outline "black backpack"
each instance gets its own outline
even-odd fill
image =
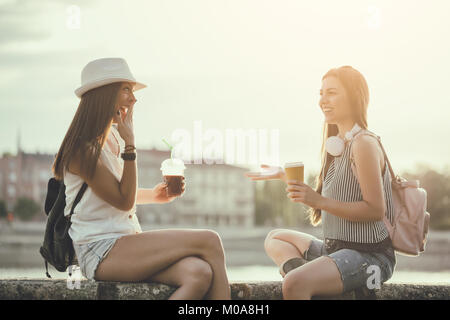
[[[48,216],[46,226],[43,245],[41,246],[39,251],[45,261],[46,274],[48,278],[52,278],[48,272],[48,262],[61,272],[65,272],[69,266],[78,263],[73,246],[72,240],[68,233],[71,223],[70,219],[73,213],[75,207],[81,199],[88,185],[84,182],[76,197],[68,217],[64,216],[64,210],[66,205],[65,196],[65,186],[64,182],[51,178],[48,182],[47,196],[45,202],[45,211]],[[69,269],[69,276],[71,273]]]

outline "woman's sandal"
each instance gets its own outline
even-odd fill
[[[285,275],[289,272],[303,265],[308,262],[308,261],[303,258],[299,257],[295,257],[288,260],[283,263],[280,268],[280,273],[283,277],[283,273],[282,273],[283,271]]]

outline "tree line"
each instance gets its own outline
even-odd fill
[[[275,180],[259,181],[255,183],[255,224],[277,226],[296,227],[309,224],[308,210],[310,208],[300,203],[294,203],[288,198],[285,190],[286,185],[283,181]],[[427,166],[419,165],[414,172],[404,171],[399,175],[407,179],[420,180],[420,186],[426,190],[427,194],[427,210],[430,214],[430,229],[450,230],[450,170],[444,168],[443,172],[439,172]],[[314,189],[316,185],[315,180],[317,174],[311,174],[306,178],[306,183]]]
[[[41,205],[32,199],[27,197],[21,197],[17,199],[12,212],[8,212],[7,207],[5,201],[0,200],[0,218],[6,218],[8,215],[8,213],[12,213],[15,218],[18,218],[23,221],[30,221],[38,214],[42,211]]]
[[[277,180],[271,181],[259,181],[254,183],[255,193],[255,225],[283,226],[294,226],[309,225],[308,212],[309,207],[299,203],[293,203],[287,198],[287,194],[285,190],[286,186],[284,182]],[[429,167],[421,165],[413,172],[403,172],[399,175],[408,179],[420,180],[420,186],[427,191],[427,210],[430,214],[430,229],[450,230],[450,170],[448,169],[439,172]],[[17,199],[16,203],[12,211],[14,217],[24,221],[32,220],[36,215],[42,213],[44,204],[36,203],[32,198],[22,197]],[[0,199],[0,219],[6,218],[8,214],[6,203]],[[316,175],[311,173],[306,179],[306,183],[310,186],[314,188]]]

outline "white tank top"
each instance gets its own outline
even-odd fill
[[[69,234],[75,244],[83,244],[122,235],[140,233],[142,230],[136,215],[136,203],[131,210],[127,211],[119,210],[97,196],[89,186],[88,186],[80,201],[75,208],[71,219],[72,223],[69,230]],[[117,156],[110,148],[109,143],[117,144],[116,138],[120,146],[120,152],[124,151],[125,143],[115,127],[112,125],[108,139],[101,152],[100,157],[103,164],[111,171],[119,182],[121,179],[123,170],[124,160]],[[84,181],[77,175],[64,170],[64,177],[66,200],[64,215],[69,215],[74,200]]]

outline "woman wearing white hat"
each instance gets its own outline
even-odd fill
[[[66,186],[66,215],[68,215],[76,194],[85,181],[89,186],[84,193],[71,218],[72,225],[69,231],[82,273],[87,279],[118,281],[154,281],[178,287],[169,299],[230,299],[230,289],[227,277],[223,248],[219,234],[210,230],[157,230],[142,232],[136,214],[136,204],[163,203],[173,201],[175,197],[167,197],[166,184],[160,183],[152,189],[140,189],[137,185],[137,167],[134,143],[133,112],[136,100],[133,91],[147,87],[134,79],[125,60],[120,58],[105,58],[92,61],[86,65],[82,72],[82,86],[74,92],[82,99],[59,150],[52,168],[56,179],[63,179]]]

